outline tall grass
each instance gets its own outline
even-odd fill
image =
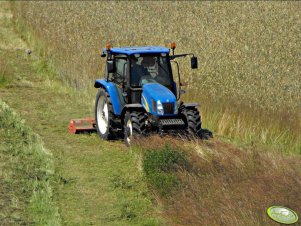
[[[42,41],[45,49],[44,53],[58,69],[59,76],[71,86],[94,93],[91,89],[94,79],[102,76],[104,63],[99,56],[102,47],[109,41],[115,46],[144,45],[164,45],[165,40],[175,40],[178,45],[176,52],[193,52],[199,56],[200,70],[191,71],[187,59],[180,60],[182,77],[188,83],[185,101],[195,100],[202,103],[203,109],[204,123],[220,135],[234,137],[248,142],[273,143],[282,143],[285,149],[299,151],[301,144],[301,133],[300,112],[301,108],[300,58],[301,47],[299,43],[301,31],[301,4],[297,2],[193,2],[188,2],[25,2],[16,2],[12,4],[16,23],[25,23],[25,28],[33,31],[33,36]]]
[[[274,152],[264,152],[259,149],[239,149],[233,145],[218,141],[202,142],[183,142],[183,140],[166,137],[162,139],[157,135],[144,140],[138,140],[136,146],[144,151],[143,168],[149,187],[163,206],[164,216],[169,218],[171,225],[269,225],[278,225],[266,216],[266,208],[277,203],[281,203],[294,209],[299,212],[301,200],[299,196],[300,184],[300,156],[288,156],[284,153]],[[285,192],[289,186],[292,192]]]
[[[209,106],[204,101],[201,108],[203,120],[203,126],[212,129],[216,135],[220,136],[224,139],[229,140],[240,145],[257,146],[261,149],[266,149],[266,148],[288,153],[289,152],[301,154],[301,118],[296,111],[291,113],[283,111],[270,111],[247,106],[242,104],[236,105],[224,102],[212,101]],[[196,101],[200,99],[194,96],[191,99]]]

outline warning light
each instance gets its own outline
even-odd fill
[[[110,51],[111,47],[110,43],[107,43],[106,46],[106,50],[109,51]]]
[[[174,50],[176,47],[176,43],[175,42],[171,42],[170,44],[170,48]]]

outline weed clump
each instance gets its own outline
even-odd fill
[[[189,164],[184,154],[177,150],[173,150],[168,146],[166,146],[160,150],[151,150],[146,152],[144,156],[143,167],[148,183],[158,191],[162,196],[166,196],[175,189],[179,187],[180,183],[179,179],[175,173],[179,170],[188,169]]]

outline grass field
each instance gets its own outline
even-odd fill
[[[203,2],[135,2],[7,2],[1,3],[0,52],[0,99],[18,114],[12,119],[34,134],[39,134],[38,144],[53,154],[52,194],[47,208],[33,208],[21,205],[15,210],[16,197],[25,203],[32,199],[30,193],[18,193],[17,185],[10,183],[0,189],[0,198],[4,200],[6,219],[14,222],[42,222],[50,216],[63,225],[239,225],[278,225],[266,216],[266,208],[272,205],[286,205],[301,214],[300,188],[301,184],[301,143],[299,62],[300,6],[299,2]],[[103,67],[99,57],[100,48],[109,40],[115,45],[162,45],[165,39],[177,40],[179,52],[194,52],[200,57],[201,69],[190,73],[188,60],[181,62],[182,73],[188,83],[186,100],[201,101],[204,126],[214,131],[217,137],[208,141],[194,140],[190,141],[171,137],[162,138],[154,136],[136,141],[132,149],[127,149],[121,141],[108,142],[100,140],[96,134],[75,136],[67,133],[69,119],[93,114],[94,98],[96,91],[92,89],[93,79],[102,76]],[[26,175],[26,169],[18,166],[19,156],[7,155],[9,142],[5,141],[1,148],[0,168],[7,158],[13,163],[9,169]],[[0,134],[10,136],[4,119],[0,118]],[[36,164],[36,159],[31,157],[23,159],[22,163]],[[28,47],[34,51],[30,56],[24,52]],[[18,139],[19,133],[10,138],[10,142]],[[9,190],[15,191],[5,196],[1,195]],[[48,208],[55,211],[49,216]],[[24,181],[15,178],[16,184]],[[9,5],[14,13],[13,21]],[[35,210],[40,210],[36,217]]]

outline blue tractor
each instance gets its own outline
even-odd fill
[[[173,78],[171,63],[175,63],[178,74],[178,86],[181,87],[179,68],[176,58],[191,55],[191,68],[194,69],[198,66],[197,58],[192,54],[174,55],[175,43],[171,43],[172,55],[169,48],[156,46],[136,47],[111,48],[109,43],[103,51],[102,57],[106,57],[106,69],[104,79],[96,79],[94,87],[99,89],[96,97],[95,110],[96,129],[101,138],[106,140],[114,138],[118,134],[123,134],[126,145],[131,145],[132,140],[135,136],[144,135],[153,132],[157,132],[161,134],[170,131],[177,131],[181,130],[190,135],[206,138],[212,134],[204,134],[201,125],[201,118],[197,107],[197,103],[184,103],[180,100],[180,96],[184,91],[177,89],[177,84]]]

